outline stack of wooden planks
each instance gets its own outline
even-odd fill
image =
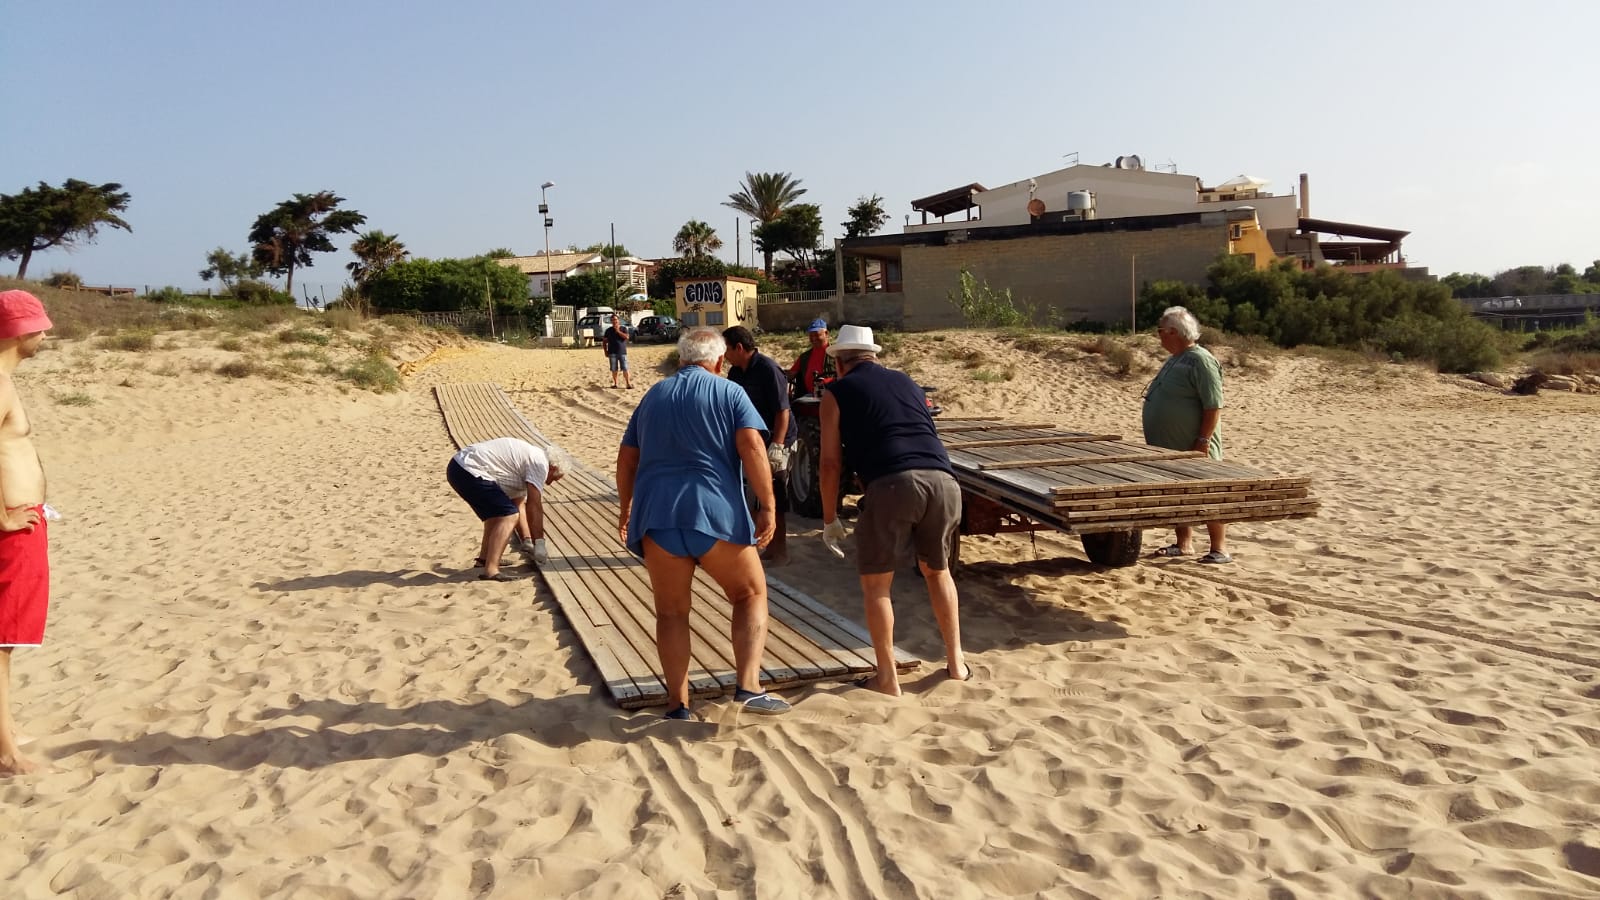
[[[1216,460],[1199,451],[1173,451],[1124,440],[1118,435],[1066,431],[1047,423],[1010,423],[986,418],[938,419],[939,430],[963,489],[1019,511],[1070,534],[1122,531],[1219,521],[1227,522],[1260,521],[1310,517],[1319,509],[1307,477],[1278,476],[1228,460]]]

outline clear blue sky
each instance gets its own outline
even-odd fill
[[[694,217],[715,225],[733,258],[734,212],[720,205],[747,171],[792,171],[821,206],[832,238],[858,195],[881,193],[897,228],[914,198],[967,182],[1006,183],[1059,168],[1070,151],[1095,164],[1131,152],[1215,183],[1243,172],[1268,178],[1284,194],[1308,171],[1316,216],[1409,229],[1408,255],[1440,274],[1572,261],[1582,268],[1600,255],[1600,119],[1593,114],[1600,77],[1600,2],[1089,3],[1057,2],[689,3],[349,2],[5,2],[0,15],[0,87],[7,133],[0,143],[0,192],[67,178],[121,182],[132,194],[131,233],[107,232],[94,246],[36,256],[30,275],[71,268],[92,283],[197,286],[205,252],[219,245],[242,251],[253,219],[293,193],[332,189],[420,256],[467,256],[502,245],[527,254],[544,246],[536,211],[541,181],[554,181],[552,247],[605,241],[612,221],[619,241],[641,256],[668,256],[677,227]],[[336,290],[347,254],[322,255],[298,280]]]

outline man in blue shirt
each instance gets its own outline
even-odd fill
[[[880,365],[870,327],[845,325],[828,351],[837,361],[842,376],[826,388],[819,411],[822,431],[819,468],[825,545],[841,559],[844,528],[837,518],[840,477],[846,461],[866,486],[856,531],[858,573],[878,671],[857,684],[894,696],[901,695],[893,645],[894,614],[890,594],[895,569],[907,548],[914,551],[946,649],[948,675],[959,681],[973,678],[960,643],[957,590],[950,570],[950,555],[962,513],[961,491],[921,389],[908,375]]]
[[[765,424],[770,437],[766,454],[772,469],[775,504],[775,528],[773,540],[761,557],[765,564],[779,566],[788,563],[786,544],[786,514],[788,510],[787,471],[789,449],[796,437],[796,427],[791,414],[787,376],[774,360],[757,350],[755,338],[748,328],[737,326],[723,330],[727,361],[732,364],[728,379],[745,390]]]
[[[751,712],[773,714],[789,710],[788,703],[761,690],[760,674],[767,633],[768,591],[758,552],[771,541],[775,525],[772,479],[766,452],[766,426],[743,389],[719,377],[725,344],[715,329],[696,329],[679,338],[679,372],[649,389],[630,419],[618,452],[619,537],[633,553],[643,556],[650,578],[656,613],[656,639],[669,701],[668,719],[689,719],[690,609],[693,574],[698,564],[718,583],[733,606],[732,636],[737,682],[735,701]],[[757,498],[754,524],[742,494],[744,472]]]

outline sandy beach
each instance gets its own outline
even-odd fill
[[[660,375],[668,347],[634,349],[635,391],[611,390],[600,352],[490,347],[438,355],[397,394],[124,366],[124,356],[61,343],[18,374],[61,521],[52,525],[53,606],[45,647],[15,654],[17,719],[55,773],[0,781],[0,897],[764,897],[1600,897],[1600,395],[1512,396],[1418,368],[1227,352],[1227,454],[1267,470],[1314,475],[1319,518],[1237,527],[1231,567],[1159,559],[1112,571],[1089,565],[1075,539],[1055,534],[964,539],[958,585],[974,683],[951,683],[934,663],[912,673],[900,701],[835,684],[790,691],[791,715],[753,722],[707,705],[703,724],[616,709],[548,592],[536,578],[505,585],[472,580],[478,525],[442,478],[452,447],[429,389],[440,382],[495,381],[545,434],[608,475],[633,403]],[[949,415],[995,415],[1138,436],[1143,373],[1117,378],[1066,338],[1025,349],[984,334],[905,335],[890,362],[937,386]],[[792,562],[780,577],[860,622],[854,571],[822,548],[818,521],[790,518]],[[921,585],[896,582],[899,645],[928,660],[942,652]],[[978,382],[969,361],[1013,374],[1009,382]],[[88,407],[53,402],[66,391],[90,395]]]

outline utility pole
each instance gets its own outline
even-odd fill
[[[1136,265],[1136,253],[1130,256],[1130,335],[1137,334],[1137,288]]]
[[[612,270],[614,285],[614,289],[620,282],[618,270],[618,265],[617,250],[615,236],[615,227],[614,223],[610,223],[610,248],[612,260]]]
[[[545,284],[546,296],[553,300],[553,293],[552,272],[549,245],[549,231],[553,224],[553,220],[549,215],[549,209],[546,199],[546,189],[555,186],[553,182],[547,181],[541,184],[541,202],[539,206],[539,212],[543,220],[544,236],[544,250],[547,276]]]
[[[741,223],[740,218],[736,217],[735,221],[736,227],[736,239],[735,243],[736,251],[736,266],[741,265],[742,253],[742,246]]]

